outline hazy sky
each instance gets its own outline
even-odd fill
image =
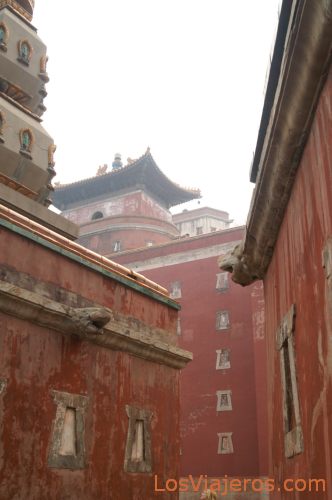
[[[266,78],[278,19],[279,0],[96,0],[37,0],[33,24],[48,47],[49,59],[48,70],[51,80],[47,87],[49,94],[45,102],[48,109],[44,116],[44,125],[54,138],[58,148],[55,156],[57,176],[54,180],[65,183],[94,175],[99,165],[106,163],[111,167],[115,152],[121,152],[124,163],[128,157],[135,158],[142,156],[148,145],[157,164],[170,179],[184,186],[201,188],[203,196],[201,206],[207,205],[227,211],[239,223],[245,222],[252,190],[249,180],[249,171],[255,146],[263,101]],[[196,200],[191,206],[198,207]]]

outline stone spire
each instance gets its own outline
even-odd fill
[[[0,65],[1,69],[0,80],[0,183],[12,189],[45,206],[50,204],[50,193],[53,189],[51,181],[55,174],[54,167],[54,158],[55,146],[52,139],[41,125],[41,117],[45,110],[44,99],[47,95],[45,85],[48,81],[46,66],[47,62],[46,47],[37,34],[36,30],[29,22],[22,22],[22,16],[28,21],[32,19],[34,4],[34,0],[0,0]]]

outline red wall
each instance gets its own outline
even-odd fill
[[[321,96],[311,131],[301,162],[270,266],[265,280],[266,328],[268,343],[268,361],[269,427],[269,454],[270,472],[279,482],[288,477],[323,478],[327,481],[327,492],[315,494],[306,491],[297,496],[289,492],[286,498],[331,498],[332,486],[332,389],[331,385],[332,369],[331,329],[332,322],[331,291],[329,296],[327,280],[322,265],[322,252],[328,237],[332,236],[332,95],[332,74],[331,71]],[[275,348],[275,333],[283,317],[294,302],[296,308],[295,345],[296,363],[300,408],[304,438],[304,452],[290,459],[284,457],[284,444],[279,355]]]
[[[164,482],[169,477],[177,477],[179,460],[179,409],[178,388],[179,372],[171,368],[98,346],[90,342],[67,336],[1,313],[0,318],[0,377],[8,380],[7,388],[0,396],[0,500],[23,499],[73,499],[111,498],[115,500],[126,498],[137,500],[165,497],[161,493],[153,495],[153,475],[157,474]],[[176,311],[113,280],[93,271],[8,230],[0,229],[0,279],[14,283],[18,276],[17,285],[74,307],[84,307],[89,303],[99,304],[136,318],[151,326],[163,328],[175,335]],[[85,441],[87,464],[84,470],[50,469],[47,465],[48,450],[56,407],[51,396],[51,389],[84,395],[89,398],[86,414],[86,425]],[[152,411],[152,473],[124,473],[124,456],[128,425],[128,419],[125,408],[127,404]],[[167,498],[178,498],[175,494],[166,494]]]
[[[79,206],[75,208],[71,208],[65,211],[64,216],[80,226],[90,222],[94,212],[101,211],[104,217],[140,215],[147,217],[155,218],[161,221],[172,222],[172,217],[168,209],[165,208],[144,191],[136,191],[134,192],[124,192],[116,196],[109,197],[98,201],[91,202],[87,205]]]
[[[108,219],[106,228],[100,232],[93,233],[95,225],[88,228],[92,233],[80,236],[78,242],[85,247],[103,255],[113,255],[113,246],[116,241],[121,241],[121,250],[125,250],[137,248],[145,248],[150,240],[154,244],[162,244],[168,242],[176,237],[176,231],[169,225],[163,224],[158,221],[140,218],[141,220],[127,218],[120,221],[118,220]],[[122,227],[128,223],[132,225],[125,229],[116,228],[117,223]]]
[[[173,281],[181,281],[181,327],[180,346],[194,353],[194,361],[182,372],[180,385],[182,450],[181,463],[181,475],[195,475],[206,474],[210,476],[257,476],[267,472],[265,361],[265,343],[262,325],[263,292],[261,283],[247,288],[241,288],[230,281],[227,292],[217,292],[216,287],[216,274],[220,271],[217,265],[217,256],[207,257],[197,260],[191,260],[193,251],[240,240],[244,234],[241,228],[178,241],[174,243],[117,256],[116,260],[121,263],[149,261],[159,256],[164,258],[185,251],[187,261],[174,265],[165,265],[165,260],[158,268],[138,271],[168,288]],[[234,455],[217,455],[218,442],[217,432],[233,432]],[[233,410],[228,412],[216,412],[216,390],[231,389]],[[216,349],[231,348],[231,370],[216,370]],[[229,310],[231,328],[223,331],[216,331],[216,311]]]

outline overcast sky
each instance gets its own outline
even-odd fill
[[[44,125],[57,143],[56,161],[57,181],[65,183],[93,176],[99,165],[106,163],[111,167],[115,152],[121,153],[124,164],[129,156],[134,159],[144,154],[148,145],[157,164],[170,179],[184,186],[201,188],[203,196],[200,206],[207,205],[227,211],[239,223],[245,223],[252,189],[249,179],[249,171],[255,146],[263,101],[267,73],[277,25],[279,0],[93,0],[37,0],[33,22],[48,48],[49,59],[48,72],[50,77]],[[190,207],[198,208],[197,200]]]

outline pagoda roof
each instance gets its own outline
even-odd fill
[[[201,197],[200,190],[196,189],[183,188],[170,180],[159,168],[155,162],[148,148],[145,154],[138,159],[130,162],[125,166],[100,175],[56,187],[53,196],[53,204],[62,211],[71,205],[80,201],[89,200],[110,194],[114,195],[119,192],[129,188],[146,188],[147,191],[165,204],[167,208],[187,202]]]

